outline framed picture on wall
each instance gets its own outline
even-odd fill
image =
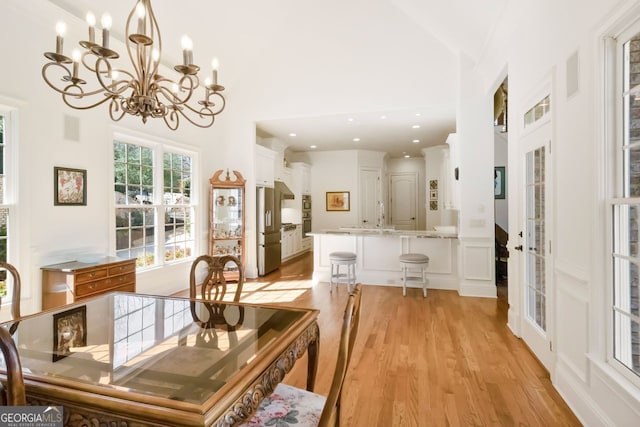
[[[326,211],[350,211],[350,191],[340,191],[338,192],[326,192]]]
[[[494,172],[494,199],[505,199],[505,187],[506,181],[505,166],[501,167],[495,167]]]
[[[72,205],[83,206],[87,205],[87,171],[83,169],[77,169],[62,167],[54,167],[54,205]]]

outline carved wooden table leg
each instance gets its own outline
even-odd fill
[[[310,342],[307,350],[308,354],[308,360],[307,385],[307,390],[313,392],[317,372],[318,362],[319,346],[320,338],[320,334],[318,326],[316,325],[317,330],[316,335],[316,339]]]

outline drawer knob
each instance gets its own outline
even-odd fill
[[[92,290],[96,288],[96,284],[93,283],[88,285],[89,289],[93,289]]]
[[[95,277],[96,274],[94,273],[96,272],[92,272],[88,275],[92,278]]]

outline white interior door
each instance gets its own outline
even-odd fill
[[[400,230],[416,230],[417,194],[417,174],[413,173],[403,173],[401,174],[392,174],[390,177],[390,223]]]
[[[554,360],[552,344],[553,319],[550,312],[552,293],[550,242],[550,204],[551,184],[550,174],[551,170],[550,141],[551,126],[550,121],[523,137],[524,169],[524,187],[521,194],[524,199],[521,217],[521,226],[524,231],[522,238],[522,258],[521,293],[523,306],[522,338],[550,372]]]
[[[380,169],[374,169],[362,168],[359,173],[360,189],[359,198],[360,202],[359,217],[359,222],[362,227],[375,227],[384,223],[379,205],[381,201],[381,173]]]

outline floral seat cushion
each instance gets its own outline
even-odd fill
[[[323,409],[326,398],[320,395],[284,384],[278,384],[273,393],[262,401],[258,409],[252,419],[241,425],[248,427],[265,426],[284,427],[293,426],[298,427],[317,426]]]

